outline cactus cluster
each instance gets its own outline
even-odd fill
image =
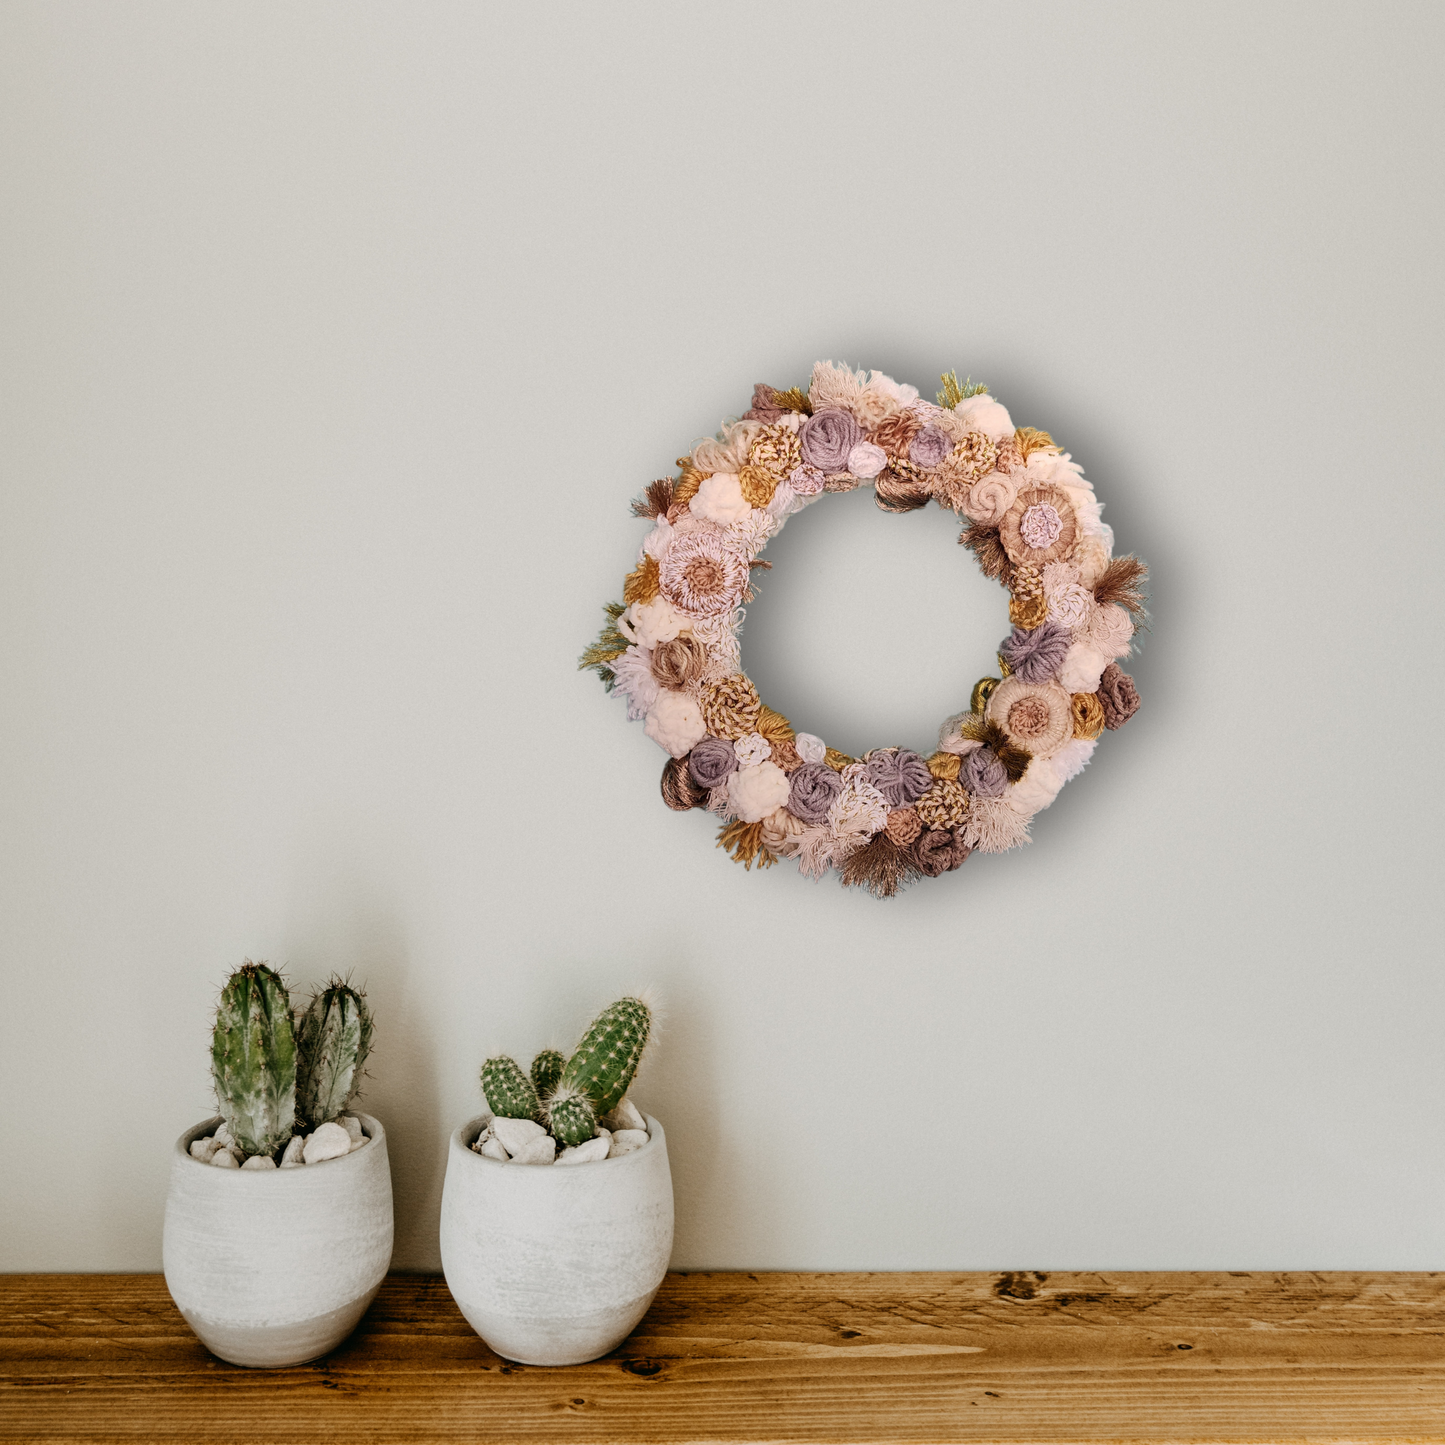
[[[355,1094],[372,1040],[373,1022],[363,994],[336,977],[293,1014],[289,993],[281,976],[265,964],[247,961],[227,980],[218,1005],[212,1039],[212,1075],[219,1109],[234,1140],[247,1155],[271,1155],[284,1147],[300,1126],[314,1128],[337,1119]]]
[[[590,1024],[570,1059],[553,1049],[544,1049],[534,1058],[528,1075],[511,1057],[499,1056],[488,1059],[481,1068],[481,1083],[489,1106],[496,1117],[529,1119],[543,1125],[564,1146],[577,1146],[597,1136],[599,1118],[614,1109],[626,1094],[647,1045],[652,1025],[651,1011],[641,999],[629,996],[610,1005]]]

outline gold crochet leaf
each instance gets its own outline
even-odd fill
[[[605,664],[623,654],[631,643],[617,630],[616,621],[626,609],[622,604],[610,603],[603,608],[609,620],[602,628],[598,641],[585,649],[579,661],[579,670],[596,669],[609,692],[615,680],[615,673]]]
[[[650,555],[645,555],[635,570],[625,578],[623,592],[624,602],[628,604],[650,602],[659,595],[660,587],[659,583],[660,565],[657,559]]]
[[[941,375],[942,389],[936,395],[937,405],[951,410],[960,402],[973,396],[988,393],[988,385],[981,383],[973,384],[970,377],[960,384],[954,370]]]

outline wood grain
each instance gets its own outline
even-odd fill
[[[551,1370],[505,1364],[468,1329],[439,1277],[392,1276],[353,1340],[317,1364],[281,1371],[247,1371],[215,1361],[185,1327],[158,1276],[0,1276],[0,1438],[34,1441],[341,1442],[544,1441],[553,1442],[1220,1441],[1445,1441],[1445,1274],[1080,1273],[940,1274],[714,1274],[671,1275],[635,1335],[615,1354],[587,1366]]]

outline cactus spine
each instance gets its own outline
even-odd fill
[[[608,1113],[616,1106],[628,1089],[647,1043],[651,1026],[651,1011],[640,999],[628,997],[611,1004],[590,1025],[563,1071],[562,1087],[585,1095],[597,1116]]]
[[[566,1062],[565,1058],[557,1049],[542,1049],[533,1059],[530,1071],[531,1079],[540,1099],[545,1099],[552,1095],[559,1085]]]
[[[264,964],[247,961],[225,984],[217,1010],[212,1041],[212,1075],[219,1108],[235,1141],[248,1154],[272,1154],[291,1138],[295,1116],[296,1046],[288,992],[280,976]]]
[[[488,1103],[494,1115],[501,1117],[536,1120],[540,1112],[537,1091],[532,1082],[511,1057],[499,1056],[486,1060],[481,1071],[481,1084]]]
[[[547,1101],[546,1110],[550,1133],[564,1146],[581,1145],[597,1135],[597,1115],[587,1095],[563,1086]]]
[[[338,1118],[357,1091],[363,1068],[372,1043],[373,1020],[362,993],[333,976],[328,986],[315,995],[300,1018],[297,1033],[297,1107],[302,1118],[313,1128]]]

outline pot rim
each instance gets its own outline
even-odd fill
[[[271,1179],[273,1175],[290,1174],[292,1170],[215,1170],[214,1166],[205,1164],[190,1155],[188,1146],[196,1139],[209,1136],[223,1121],[223,1116],[217,1114],[185,1131],[176,1140],[174,1151],[177,1156],[196,1168],[226,1174],[246,1175],[252,1180]],[[345,1110],[361,1122],[364,1133],[373,1144],[385,1139],[385,1128],[377,1118],[357,1110]],[[337,1159],[318,1161],[319,1164],[337,1164],[346,1165],[360,1156],[365,1151],[355,1150]],[[307,1169],[315,1169],[319,1165],[308,1165]]]
[[[509,1167],[513,1161],[498,1161],[476,1153],[470,1146],[480,1132],[483,1125],[495,1116],[488,1114],[474,1117],[453,1131],[450,1137],[450,1151],[480,1165],[499,1168]],[[630,1161],[639,1160],[666,1138],[659,1120],[645,1112],[643,1116],[648,1125],[649,1138],[646,1144],[619,1157],[592,1161],[576,1168],[585,1169],[628,1165]],[[552,1173],[551,1168],[532,1165],[519,1166],[520,1172],[550,1178]],[[562,1166],[570,1171],[573,1166]]]

